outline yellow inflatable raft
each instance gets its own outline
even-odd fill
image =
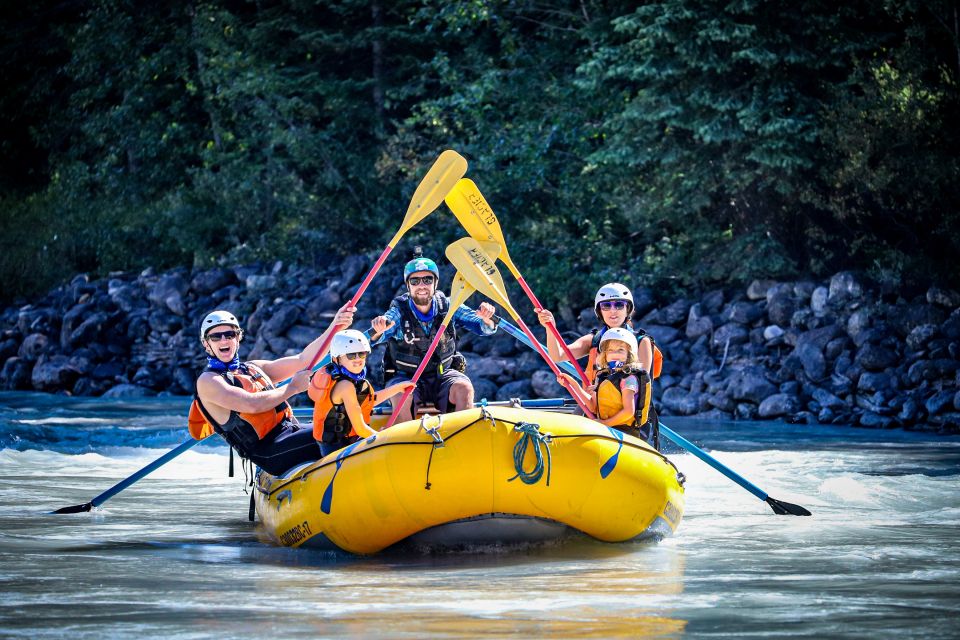
[[[602,541],[615,542],[670,535],[680,523],[684,507],[683,477],[668,459],[640,440],[582,417],[567,414],[503,407],[472,409],[400,424],[277,478],[261,471],[257,476],[255,498],[257,513],[270,540],[283,546],[337,549],[359,554],[372,554],[400,541],[448,545],[548,540],[575,529]]]

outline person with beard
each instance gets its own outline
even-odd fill
[[[278,475],[302,463],[317,460],[318,452],[312,430],[301,428],[287,402],[290,397],[307,390],[311,378],[310,364],[324,354],[317,353],[326,336],[337,327],[347,327],[352,324],[355,308],[344,306],[337,313],[327,330],[296,355],[276,359],[241,362],[238,354],[243,332],[235,315],[228,311],[219,310],[208,313],[200,324],[200,341],[207,355],[208,366],[197,381],[195,398],[190,410],[189,420],[190,434],[198,440],[215,433],[220,434],[239,454],[272,475]],[[273,381],[291,378],[288,385],[277,387]]]
[[[422,361],[449,309],[450,299],[439,290],[439,271],[435,262],[427,258],[416,257],[404,267],[405,292],[393,300],[389,309],[371,322],[374,333],[372,340],[377,344],[386,342],[385,372],[395,371],[395,375],[385,386],[389,386],[410,380]],[[412,396],[412,401],[418,404],[433,403],[441,413],[462,410],[473,406],[474,389],[470,379],[464,374],[466,364],[462,355],[457,352],[457,327],[479,335],[487,336],[496,333],[497,326],[494,320],[495,308],[485,301],[475,310],[463,305],[454,311],[454,315],[422,375]],[[409,420],[413,416],[410,396],[402,407],[398,407],[399,398],[394,396],[391,400],[394,412],[399,412],[398,421]]]

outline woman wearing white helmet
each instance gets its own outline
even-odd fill
[[[278,475],[299,464],[317,459],[316,445],[310,430],[300,428],[286,400],[308,388],[310,377],[309,365],[323,354],[317,353],[325,337],[337,326],[350,326],[356,308],[345,306],[339,310],[327,330],[298,354],[273,360],[239,361],[239,347],[244,335],[237,317],[228,311],[218,310],[207,314],[200,323],[200,341],[207,355],[208,367],[199,377],[189,419],[190,432],[197,440],[217,432],[244,458],[248,459],[269,473]],[[277,388],[273,381],[291,378],[288,385]]]
[[[588,392],[572,377],[562,372],[558,377],[558,382],[567,388],[593,409],[599,422],[635,436],[646,438],[648,434],[640,432],[647,426],[649,418],[651,388],[649,375],[640,365],[637,359],[638,342],[633,332],[625,327],[609,328],[600,340],[596,383]]]
[[[602,326],[588,334],[582,336],[567,346],[575,358],[589,357],[584,371],[592,385],[598,370],[599,345],[605,332],[614,328],[624,328],[634,331],[630,317],[635,307],[631,291],[625,285],[618,283],[609,283],[602,286],[596,293],[594,311]],[[649,373],[654,362],[654,345],[649,336],[641,331],[635,356],[641,367]],[[547,345],[551,356],[557,363],[567,359],[565,355],[552,333],[547,331]],[[538,314],[539,321],[545,327],[550,323],[555,323],[553,313],[544,308]]]
[[[315,374],[312,378],[308,392],[314,402],[313,423],[313,436],[320,448],[322,457],[377,433],[370,425],[373,406],[413,386],[413,382],[397,383],[377,392],[366,378],[365,363],[371,349],[367,336],[356,330],[343,330],[334,335],[331,346],[331,363]]]

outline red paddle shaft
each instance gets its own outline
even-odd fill
[[[554,323],[548,323],[548,328],[573,366],[574,366],[583,383],[586,384],[589,382],[585,373],[563,339]],[[536,311],[541,311],[543,307],[527,284],[524,278],[519,274],[515,274],[518,282],[534,306]]]
[[[392,412],[384,429],[391,427],[395,422],[406,399],[410,396],[414,389],[417,382],[428,364],[448,325],[448,322],[444,322],[439,328],[436,334],[420,364],[413,375],[411,381],[414,385],[403,392],[402,396],[396,406],[397,410]]]
[[[372,280],[394,248],[389,244],[384,250],[346,306],[349,307],[355,307]],[[309,365],[308,369],[312,369],[321,358],[323,354],[329,347],[335,333],[341,329],[342,325],[336,325],[330,332],[320,345],[320,347]]]

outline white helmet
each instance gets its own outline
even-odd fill
[[[205,340],[207,332],[214,327],[221,325],[228,325],[236,327],[238,331],[242,332],[241,328],[237,319],[231,312],[223,310],[217,310],[208,314],[203,319],[200,326],[200,337],[201,343]]]
[[[334,335],[330,349],[331,358],[335,358],[340,357],[348,353],[361,352],[371,353],[371,348],[368,339],[363,333],[357,330],[348,329],[340,331]]]
[[[638,342],[636,337],[632,331],[626,328],[620,327],[605,330],[601,338],[599,344],[601,351],[603,348],[603,343],[612,340],[617,340],[626,343],[630,352],[637,358],[638,346]]]
[[[631,292],[625,285],[618,283],[609,283],[602,286],[597,292],[595,298],[595,311],[599,312],[598,306],[602,301],[619,300],[624,300],[629,302],[631,311],[633,308],[633,298]]]

